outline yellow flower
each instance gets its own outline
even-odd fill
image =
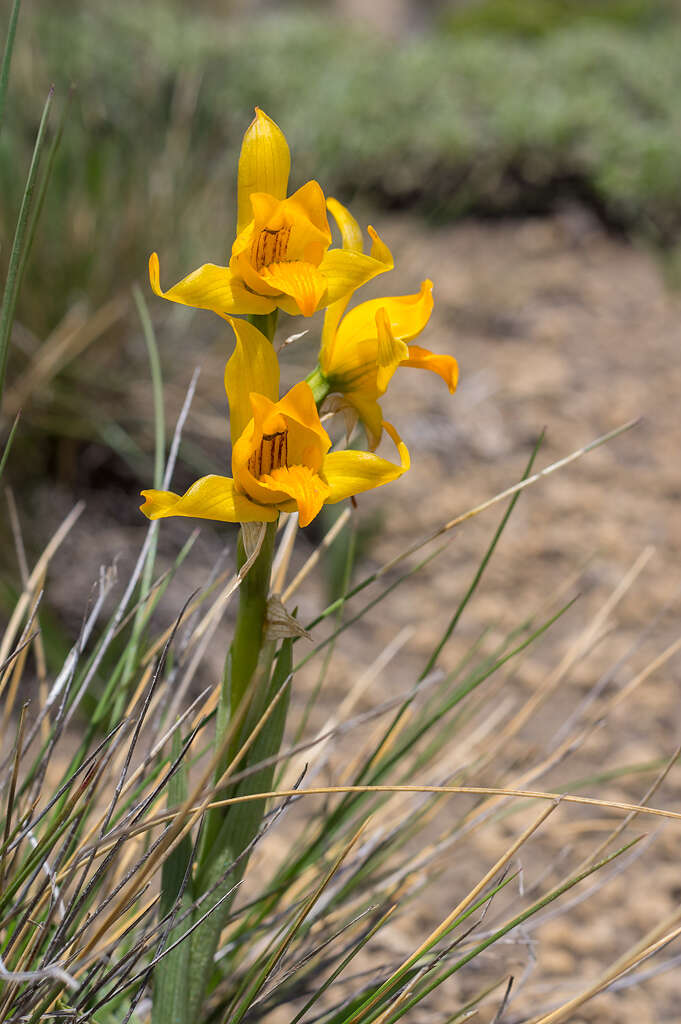
[[[158,256],[153,252],[149,262],[151,287],[157,295],[182,304],[211,310],[226,318],[234,314],[266,314],[278,307],[290,314],[308,316],[347,295],[378,274],[393,268],[392,254],[373,229],[369,228],[373,243],[370,255],[345,249],[330,249],[331,237],[322,189],[316,181],[309,181],[287,199],[290,158],[288,145],[282,131],[264,112],[256,107],[255,117],[244,136],[239,162],[237,234],[228,268],[206,263],[165,292],[160,287]]]
[[[300,526],[307,526],[325,504],[333,504],[361,492],[392,481],[409,468],[409,451],[389,423],[382,424],[397,447],[401,464],[395,464],[368,452],[350,451],[329,452],[331,442],[320,421],[310,386],[302,381],[279,400],[279,364],[271,343],[248,321],[230,320],[237,338],[235,350],[225,369],[225,385],[230,408],[233,478],[211,475],[197,480],[182,497],[171,492],[148,490],[141,493],[146,500],[141,509],[150,520],[171,516],[185,516],[229,522],[274,521],[280,511],[298,511]]]
[[[319,365],[328,393],[342,393],[345,402],[353,407],[365,425],[373,448],[377,445],[381,435],[382,413],[377,399],[384,394],[397,366],[407,366],[430,370],[441,377],[453,394],[458,383],[458,363],[452,356],[435,354],[410,342],[426,327],[433,308],[432,282],[426,279],[417,294],[371,300],[358,305],[343,317],[349,296],[344,298],[328,308],[325,316]],[[340,227],[344,246],[349,251],[362,250],[362,234],[357,224],[346,209],[334,199],[328,199],[328,207]]]

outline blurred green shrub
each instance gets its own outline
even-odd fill
[[[18,317],[39,335],[54,325],[82,294],[97,304],[134,279],[144,279],[148,252],[159,248],[165,285],[204,260],[221,262],[227,259],[234,228],[233,166],[237,148],[254,104],[260,104],[284,127],[293,151],[293,184],[314,175],[341,198],[356,200],[358,192],[389,206],[416,207],[436,221],[472,212],[499,213],[546,209],[562,194],[580,195],[611,222],[641,231],[659,243],[673,240],[681,224],[681,28],[672,26],[636,33],[594,23],[575,25],[534,40],[474,34],[416,36],[400,46],[311,14],[261,17],[256,21],[191,13],[178,5],[86,2],[26,9],[13,74],[14,107],[0,145],[0,221],[6,225],[17,206],[37,118],[49,82],[55,79],[62,96],[72,78],[79,87],[57,161]]]
[[[467,3],[457,4],[442,17],[443,27],[458,35],[469,32],[479,34],[496,33],[534,38],[577,25],[598,23],[637,30],[671,20],[675,13],[672,3],[662,0],[471,0]]]

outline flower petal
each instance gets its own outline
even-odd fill
[[[286,500],[287,493],[276,488],[273,483],[262,481],[274,479],[266,474],[256,476],[252,471],[251,457],[259,451],[264,434],[274,434],[286,430],[286,466],[302,465],[314,473],[318,473],[331,443],[329,436],[322,427],[310,387],[306,382],[299,382],[279,402],[274,402],[265,396],[257,393],[250,393],[252,416],[240,437],[233,443],[232,456],[232,471],[239,490],[249,495],[254,501],[269,504]]]
[[[326,241],[326,247],[330,246],[332,238],[326,210],[326,200],[322,189],[318,182],[314,179],[307,182],[291,195],[286,202],[287,210],[295,217],[306,217],[311,223],[323,236]]]
[[[276,402],[279,392],[279,363],[272,344],[258,329],[247,321],[228,318],[236,336],[236,347],[226,366],[224,380],[230,411],[230,433],[233,446],[243,432],[253,415],[249,394],[255,391]]]
[[[284,493],[294,502],[299,514],[299,525],[304,528],[314,519],[327,499],[329,492],[329,487],[320,476],[307,466],[301,465],[277,468],[269,475],[260,478],[260,484],[267,487],[271,486],[279,493]]]
[[[358,223],[345,207],[333,197],[328,197],[326,203],[327,208],[334,218],[341,234],[343,249],[353,250],[362,253],[364,248],[362,231]]]
[[[435,354],[426,349],[416,345],[409,345],[408,350],[408,357],[402,361],[399,365],[429,370],[439,375],[447,385],[451,394],[455,392],[458,381],[458,364],[456,358],[446,355]]]
[[[239,161],[238,172],[237,204],[238,208],[237,227],[237,235],[243,230],[252,218],[250,198],[252,192],[265,192],[280,200],[286,197],[290,167],[290,151],[283,132],[263,111],[256,107],[254,119],[244,135]]]
[[[348,392],[342,396],[356,411],[366,430],[369,446],[373,452],[380,442],[382,434],[383,416],[381,408],[377,401],[372,397],[358,392]]]
[[[336,343],[338,349],[344,349],[363,339],[375,336],[375,318],[379,309],[384,309],[393,335],[401,341],[408,342],[422,331],[428,322],[433,309],[432,282],[427,280],[422,283],[419,293],[415,294],[369,300],[353,308],[344,318],[338,329]]]
[[[328,197],[326,206],[333,216],[341,233],[343,249],[363,253],[363,236],[360,226],[347,209],[334,198]],[[319,360],[323,368],[325,360],[328,364],[332,357],[332,352],[335,335],[352,293],[348,294],[332,304],[327,308],[324,319]]]
[[[159,263],[157,253],[152,253],[149,260],[149,270],[151,286],[156,295],[187,306],[211,310],[221,316],[227,317],[231,314],[262,314],[270,312],[276,307],[276,303],[272,298],[254,294],[245,288],[244,284],[232,274],[229,268],[206,263],[166,291],[160,288]]]
[[[322,456],[331,448],[331,439],[321,423],[312,391],[308,383],[303,381],[295,385],[277,404],[277,411],[309,432],[310,436],[305,439],[307,444],[313,443],[318,446]],[[289,436],[289,462],[294,463],[302,460],[303,453],[296,451],[295,439]]]
[[[325,502],[331,504],[365,491],[382,485],[396,479],[409,469],[410,459],[408,450],[390,423],[383,422],[383,427],[395,443],[400,456],[400,466],[370,453],[349,450],[329,453],[324,460],[322,472],[331,490]]]
[[[225,522],[244,522],[275,521],[278,512],[270,506],[266,508],[250,501],[247,497],[237,493],[232,478],[210,475],[197,480],[182,496],[166,491],[148,490],[141,492],[146,501],[141,507],[141,511],[151,520],[174,516],[192,517]]]
[[[330,304],[348,295],[377,275],[393,268],[393,260],[389,250],[372,229],[368,229],[375,243],[372,249],[372,255],[368,255],[351,250],[329,249],[318,267],[327,280],[327,293],[325,297],[326,304]]]
[[[391,330],[389,320],[385,308],[381,307],[377,310],[375,320],[378,341],[377,352],[377,364],[376,385],[380,394],[384,393],[397,367],[401,362],[409,357],[409,349],[405,342],[396,338]]]
[[[292,315],[312,316],[317,309],[326,291],[326,279],[314,264],[298,261],[284,263],[274,263],[262,269],[260,275],[266,284],[287,296],[291,297],[292,301],[277,299],[276,304]]]

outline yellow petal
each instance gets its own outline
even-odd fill
[[[268,193],[278,199],[282,199],[286,197],[290,167],[290,151],[283,132],[263,111],[256,107],[254,119],[244,135],[239,161],[238,172],[237,205],[238,205],[237,234],[241,232],[252,218],[250,199],[251,193],[256,192]]]
[[[367,230],[372,240],[372,245],[370,253],[373,258],[384,265],[386,269],[392,269],[394,265],[392,254],[390,250],[380,237],[373,227],[369,224]]]
[[[393,336],[404,342],[408,342],[422,331],[428,322],[433,309],[432,282],[427,280],[422,283],[419,293],[415,294],[371,300],[354,307],[344,318],[338,329],[336,343],[336,350],[346,350],[361,340],[375,336],[375,319],[378,311],[384,308]]]
[[[321,465],[321,458],[317,461],[317,451],[322,456],[331,448],[331,439],[321,423],[311,387],[303,380],[295,385],[276,405],[277,411],[286,417],[289,425],[289,444],[288,451],[290,464],[304,461],[315,468]],[[304,429],[307,433],[296,436],[297,432],[293,430],[294,424]],[[312,447],[316,449],[314,453],[307,450]]]
[[[324,461],[322,472],[331,490],[325,502],[331,504],[362,492],[382,485],[396,479],[409,469],[410,459],[408,450],[390,423],[384,422],[383,427],[395,443],[400,457],[400,464],[397,465],[368,452],[351,451],[333,452],[327,455]]]
[[[327,279],[327,293],[324,301],[329,304],[347,296],[377,275],[393,268],[393,259],[386,245],[373,233],[372,237],[379,242],[371,249],[379,255],[368,255],[351,250],[332,249],[327,252],[320,264],[319,269]]]
[[[376,385],[380,394],[384,393],[398,365],[409,357],[409,349],[405,342],[398,339],[393,335],[385,308],[381,307],[376,313],[375,321],[378,340],[377,355],[377,366]]]
[[[279,392],[279,363],[272,344],[259,330],[247,321],[230,318],[229,321],[236,335],[236,345],[233,353],[226,366],[224,380],[230,411],[230,433],[233,446],[243,432],[253,415],[249,396],[251,392],[258,392],[273,401],[277,400]]]
[[[299,514],[299,526],[306,527],[318,513],[325,502],[329,493],[329,488],[319,475],[307,466],[294,465],[276,469],[269,475],[260,478],[260,483],[264,486],[272,486],[279,493],[284,493],[294,502]]]
[[[363,252],[363,237],[361,229],[358,223],[350,213],[348,209],[332,197],[328,197],[326,202],[327,208],[334,218],[338,226],[342,239],[342,248],[346,249]]]
[[[333,216],[341,233],[343,249],[363,253],[363,236],[360,226],[345,207],[330,196],[327,200],[327,207]],[[352,293],[348,294],[332,304],[327,308],[324,319],[319,360],[322,367],[331,360],[334,337]]]
[[[310,180],[293,193],[286,202],[287,211],[291,217],[306,217],[317,230],[321,232],[325,239],[327,248],[331,243],[332,237],[326,211],[326,202],[322,188],[316,180]]]
[[[262,507],[235,491],[234,482],[231,478],[214,475],[210,475],[197,480],[182,496],[166,491],[148,490],[141,492],[146,502],[141,506],[141,510],[150,520],[174,516],[192,517],[227,522],[245,522],[274,521],[278,515],[275,509]]]
[[[267,504],[286,500],[286,493],[278,491],[272,483],[262,484],[263,477],[255,476],[250,468],[251,456],[258,451],[265,434],[274,434],[286,430],[286,464],[290,467],[296,464],[305,466],[316,474],[321,467],[324,456],[332,443],[321,424],[310,386],[305,382],[300,382],[278,402],[274,402],[265,396],[251,392],[250,399],[252,417],[242,434],[233,444],[232,455],[232,471],[239,490],[247,494],[255,501]]]
[[[292,302],[277,300],[277,305],[292,315],[300,313],[305,316],[312,316],[317,309],[326,291],[326,280],[314,264],[298,261],[285,263],[274,263],[268,267],[263,268],[260,275],[266,284],[287,296],[291,297]]]
[[[232,314],[265,314],[277,307],[272,298],[254,294],[245,288],[244,284],[232,274],[229,268],[210,264],[203,265],[166,291],[160,288],[159,264],[157,253],[152,253],[149,260],[149,271],[152,290],[159,296],[184,305],[211,310],[221,316],[228,317]]]
[[[451,394],[455,392],[458,381],[458,364],[455,358],[447,355],[438,355],[416,345],[409,345],[408,350],[408,358],[404,359],[399,365],[429,370],[439,375],[447,385]]]
[[[355,408],[366,430],[369,446],[372,451],[377,447],[381,440],[383,419],[381,407],[374,398],[358,392],[348,392],[343,396],[350,405]]]

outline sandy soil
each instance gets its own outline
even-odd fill
[[[505,678],[498,697],[513,714],[536,694],[546,696],[512,742],[505,760],[521,770],[546,758],[560,740],[557,730],[601,679],[604,686],[590,710],[609,707],[607,717],[574,754],[537,783],[545,788],[604,769],[655,762],[672,755],[680,734],[679,657],[671,659],[614,708],[606,704],[678,636],[681,477],[678,457],[681,381],[679,350],[680,299],[665,288],[659,266],[649,253],[607,236],[582,210],[568,210],[552,219],[488,224],[470,223],[431,230],[407,218],[373,217],[399,259],[389,287],[395,293],[415,290],[426,275],[435,282],[436,309],[423,345],[457,355],[461,372],[460,390],[451,398],[440,381],[412,370],[399,371],[384,407],[412,449],[413,469],[389,490],[361,497],[358,514],[366,519],[379,512],[384,524],[361,571],[383,562],[417,538],[517,481],[542,428],[547,432],[536,464],[542,468],[635,416],[643,418],[635,429],[529,489],[520,501],[477,595],[440,662],[452,667],[485,627],[490,645],[527,615],[544,612],[557,594],[581,594],[575,606]],[[502,1020],[513,1024],[582,989],[679,904],[679,826],[651,821],[636,824],[653,836],[644,853],[604,889],[507,947],[508,969],[519,976],[533,955],[539,964]],[[472,577],[503,510],[500,505],[459,527],[446,551],[342,643],[320,716],[346,691],[345,670],[357,672],[406,626],[417,627],[371,699],[413,681]],[[569,1020],[609,1024],[677,1024],[681,984],[678,967],[635,986],[604,994]],[[68,541],[59,562],[91,580],[98,564],[130,546],[140,534],[136,519],[121,511],[124,496],[104,490],[90,501],[99,528],[96,558],[82,538]],[[204,371],[188,437],[220,458],[219,403],[208,397],[220,375],[224,335],[200,313],[190,328],[206,332]],[[544,864],[575,854],[565,848],[566,832],[592,850],[605,834],[602,817],[561,810],[566,825],[539,843]],[[202,533],[194,557],[160,612],[170,618],[213,563],[226,535],[208,526]],[[584,655],[577,657],[550,693],[551,675],[639,558],[639,574]],[[514,830],[501,824],[474,837],[460,877],[471,881],[500,854]],[[450,874],[409,923],[405,943],[423,936],[457,895],[457,876]],[[587,790],[616,799],[639,800],[655,775],[648,772]],[[175,345],[172,406],[176,407],[197,352]],[[54,523],[68,496],[45,487],[35,495],[37,517]],[[193,525],[168,522],[162,532],[162,552],[170,558]],[[681,784],[676,767],[653,799],[658,806],[677,808]],[[67,596],[73,585],[73,572],[57,575],[51,597],[80,617]],[[313,615],[323,594],[318,586],[309,586],[300,596],[302,618]],[[290,377],[306,358],[304,344],[290,355]],[[672,959],[678,951],[673,945],[640,971]],[[449,998],[466,994],[465,982]]]

